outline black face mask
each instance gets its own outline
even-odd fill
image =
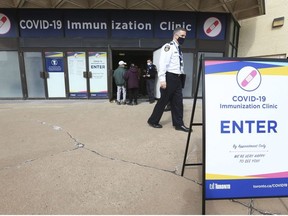
[[[185,39],[186,38],[178,37],[177,42],[178,40],[179,45],[182,45],[184,43]]]

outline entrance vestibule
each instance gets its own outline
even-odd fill
[[[138,95],[139,93],[139,98],[145,98],[147,94],[146,89],[146,82],[144,78],[142,76],[145,69],[146,71],[146,63],[149,58],[153,60],[153,51],[145,50],[113,50],[112,53],[112,74],[116,68],[117,69],[119,61],[123,61],[127,63],[126,68],[126,69],[130,69],[129,68],[132,63],[138,66],[139,68],[139,90]],[[116,98],[117,88],[114,81],[113,79],[113,98],[110,99],[114,99]]]

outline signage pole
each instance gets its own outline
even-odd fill
[[[185,175],[184,174],[185,166],[193,166],[202,165],[202,163],[186,164],[186,160],[188,152],[190,139],[192,130],[192,125],[199,126],[203,125],[203,123],[193,123],[194,119],[195,112],[197,100],[197,98],[199,87],[202,70],[202,65],[203,53],[200,58],[199,69],[198,68],[197,79],[196,88],[194,94],[193,99],[194,97],[193,103],[191,116],[189,128],[190,129],[188,135],[187,139],[186,146],[183,163],[182,168],[181,176]]]
[[[190,122],[189,129],[190,129],[188,135],[187,139],[185,152],[183,162],[181,176],[185,175],[184,174],[185,168],[187,166],[192,166],[203,165],[203,163],[200,163],[186,164],[186,162],[189,146],[192,129],[192,126],[203,126],[203,123],[193,123],[195,114],[197,99],[199,88],[201,75],[202,73],[202,65],[203,55],[202,53],[199,62],[199,67],[197,75],[197,80],[196,87],[193,98],[194,98],[193,103],[192,109]],[[202,215],[204,215],[206,210],[205,199],[205,186],[204,182],[202,184]],[[204,180],[205,182],[205,173],[203,170],[203,182]],[[206,150],[205,149],[204,146],[204,142],[202,142],[203,144],[203,149],[202,151]],[[203,110],[204,110],[202,107],[202,113],[204,113]],[[204,151],[203,154],[205,157],[205,155]],[[203,156],[203,159],[204,161],[204,157]],[[203,135],[202,138],[203,140]]]

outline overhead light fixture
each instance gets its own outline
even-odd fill
[[[272,27],[273,28],[282,27],[284,24],[284,17],[278,17],[280,18],[276,18],[273,20]]]
[[[125,56],[125,53],[119,53],[119,56]]]

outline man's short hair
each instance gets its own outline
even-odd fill
[[[181,27],[176,27],[178,28],[174,29],[173,34],[174,35],[180,31],[184,31],[187,32],[187,30],[186,29]]]

